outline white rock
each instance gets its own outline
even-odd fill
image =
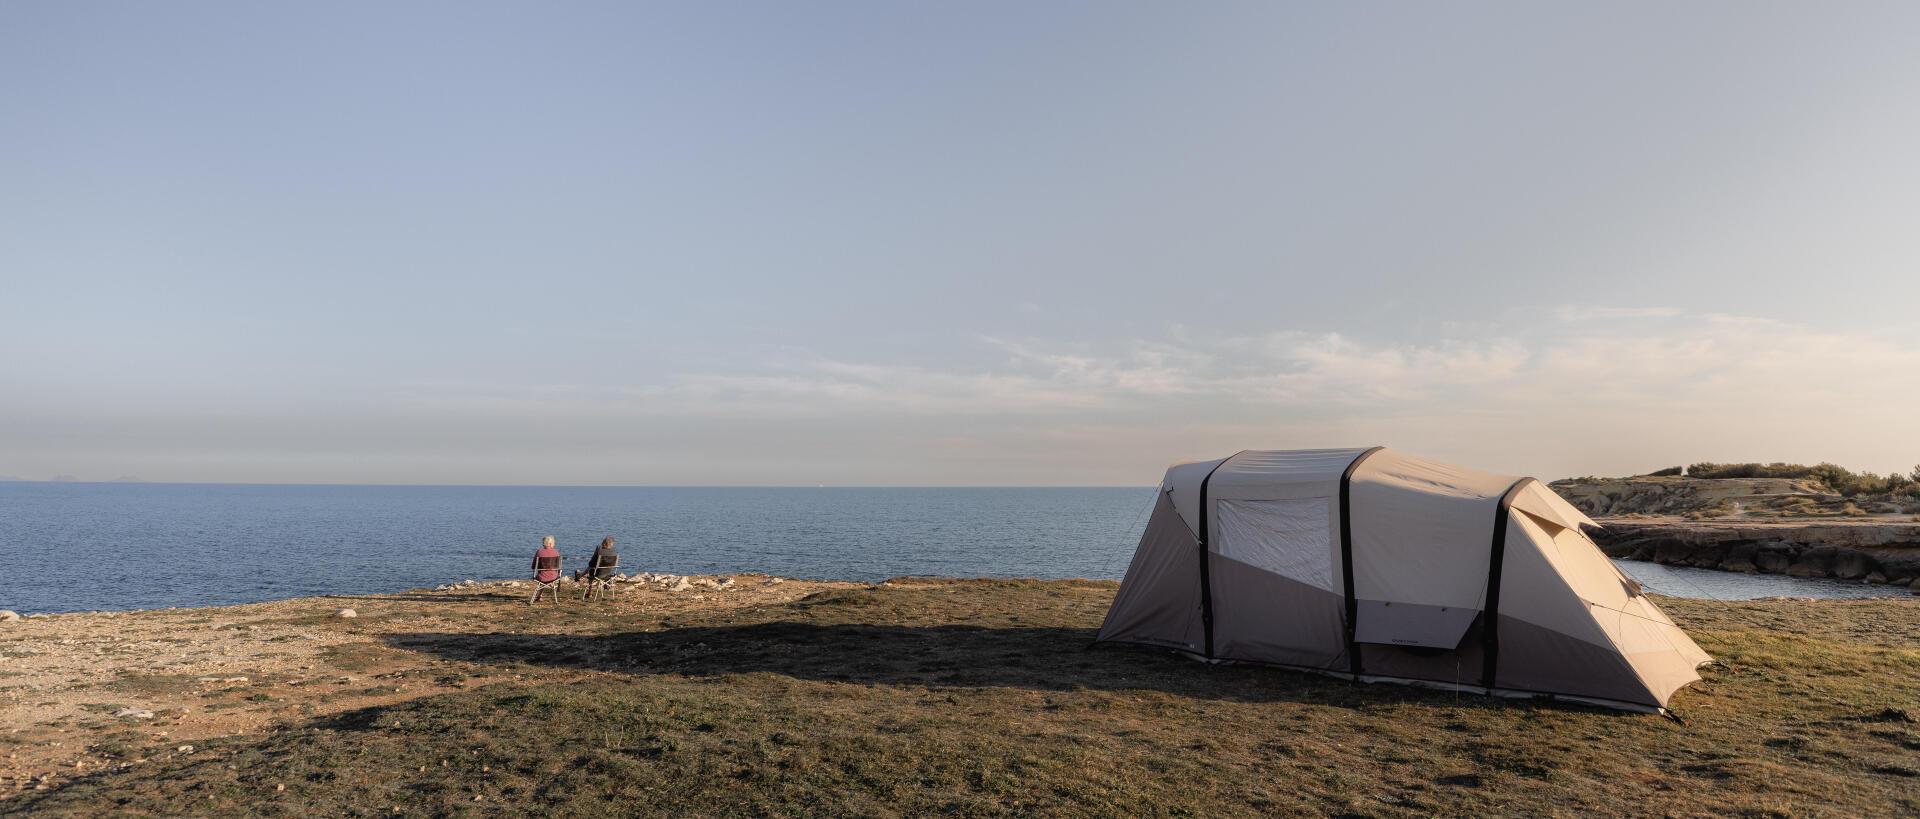
[[[722,587],[731,585],[735,582],[729,577],[722,577],[715,581],[716,585]]]
[[[692,585],[683,578],[668,588],[669,591],[684,591],[692,588]]]
[[[154,716],[153,711],[128,708],[113,713],[112,716],[117,717],[130,717],[140,719],[148,719]]]
[[[0,610],[0,622],[11,622],[20,620],[22,618],[17,613],[11,610]]]
[[[191,753],[195,750],[193,745],[188,744],[179,746],[178,745],[177,752],[182,753]]]
[[[335,616],[341,618],[357,618],[357,612],[351,608],[344,608],[339,610],[335,614]]]

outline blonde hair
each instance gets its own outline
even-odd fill
[[[542,544],[544,548],[553,548],[555,545],[555,540],[553,536],[547,536],[543,538]]]

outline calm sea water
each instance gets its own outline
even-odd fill
[[[24,613],[223,605],[319,594],[388,592],[460,580],[521,578],[541,535],[555,535],[569,568],[578,568],[602,536],[616,536],[624,570],[703,574],[753,571],[798,578],[871,580],[908,575],[1119,579],[1154,501],[1154,488],[816,488],[453,487],[0,483],[0,541],[13,568],[0,592],[0,607]],[[1683,596],[1737,599],[1774,595],[1839,597],[1890,593],[1886,587],[1687,570],[1623,561],[1626,571],[1654,591]]]

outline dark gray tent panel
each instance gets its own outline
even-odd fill
[[[1140,583],[1122,586],[1097,639],[1164,646],[1187,651],[1202,651],[1199,565],[1196,540],[1176,514],[1166,493],[1161,494],[1125,576],[1142,578]]]

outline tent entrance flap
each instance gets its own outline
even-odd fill
[[[1442,606],[1382,601],[1359,600],[1355,640],[1360,643],[1421,647],[1455,650],[1480,613],[1477,609],[1454,606]]]

